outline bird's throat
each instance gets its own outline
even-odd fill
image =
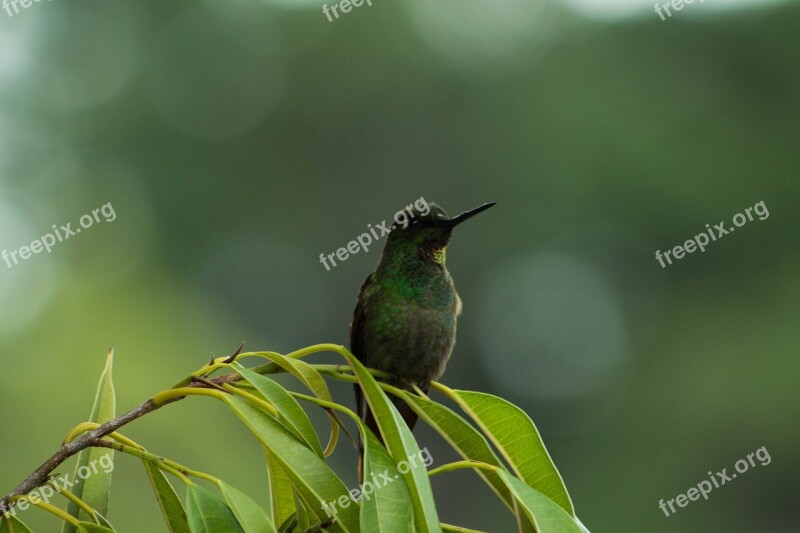
[[[419,255],[426,261],[439,265],[444,265],[446,260],[446,246],[438,246],[426,243],[419,247]]]

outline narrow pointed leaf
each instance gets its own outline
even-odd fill
[[[105,517],[100,513],[96,511],[95,510],[95,515],[99,524],[100,525],[112,530],[114,530],[115,529]]]
[[[291,481],[293,486],[300,494],[304,501],[310,505],[310,511],[321,513],[324,509],[323,504],[334,500],[347,493],[346,487],[325,462],[275,419],[242,399],[234,396],[224,396],[222,399],[245,424],[268,451],[271,457],[279,464]],[[359,532],[358,510],[352,507],[343,510],[337,516],[337,520],[327,528],[335,532]]]
[[[272,456],[265,448],[270,485],[270,495],[272,519],[274,524],[283,524],[286,520],[295,515],[296,509],[291,481],[279,463]]]
[[[309,515],[309,513],[298,492],[295,490],[293,494],[295,501],[296,511],[297,529],[300,531],[308,531],[311,527],[312,519]],[[315,524],[318,521],[314,520]]]
[[[105,448],[90,448],[79,453],[75,474],[71,479],[76,483],[71,490],[79,498],[103,515],[107,515],[110,495],[112,472],[107,468],[101,468],[101,464],[113,464],[113,451]],[[113,419],[115,415],[115,393],[112,378],[113,356],[113,349],[107,355],[106,364],[100,379],[91,415],[89,419],[92,422],[102,423]],[[77,505],[70,501],[67,507],[67,511],[70,515],[85,521],[92,520]],[[62,529],[62,533],[74,533],[77,529],[71,524],[64,522]]]
[[[407,393],[405,397],[410,407],[429,425],[439,433],[464,459],[478,461],[502,468],[505,467],[487,442],[485,437],[460,416],[445,406],[425,398]],[[505,483],[495,472],[475,468],[475,472],[483,478],[500,498],[512,509],[514,502],[513,497]]]
[[[394,533],[413,533],[413,506],[408,489],[401,477],[394,462],[385,449],[373,434],[363,426],[362,438],[365,446],[364,463],[364,482],[360,488],[361,492],[361,526],[363,531]]]
[[[254,501],[244,493],[224,482],[219,482],[219,487],[223,497],[236,518],[246,533],[277,533],[274,525],[271,519],[263,509]]]
[[[416,441],[396,408],[363,365],[351,354],[345,350],[345,355],[357,378],[383,437],[388,452],[396,465],[414,456],[419,457],[420,451]],[[402,474],[408,488],[412,500],[416,529],[421,533],[441,531],[429,478],[424,466],[411,468]]]
[[[163,471],[148,461],[143,461],[146,470],[163,516],[170,533],[189,533],[189,527],[185,509],[176,492]]]
[[[323,451],[316,432],[308,416],[295,398],[288,393],[285,389],[272,379],[254,372],[237,364],[234,364],[236,371],[259,392],[263,395],[268,402],[275,406],[279,414],[279,420],[291,431],[302,440],[321,457],[323,457]]]
[[[504,399],[488,394],[469,391],[452,391],[454,399],[482,430],[509,464],[514,474],[527,484],[554,501],[566,511],[570,516],[574,516],[573,506],[565,485],[542,440],[533,422],[524,411]]]
[[[452,447],[460,455],[467,460],[477,461],[502,468],[506,468],[492,449],[483,435],[459,415],[445,406],[425,398],[410,393],[405,395],[406,402],[423,420],[440,434]],[[518,513],[515,505],[515,501],[505,482],[496,472],[480,469],[473,470],[480,476],[517,517],[523,531],[531,532],[535,530],[532,523],[525,513]]]
[[[291,517],[287,518],[287,520],[281,525],[279,529],[279,533],[292,533],[296,531],[296,527],[298,522],[296,516],[292,515]]]
[[[196,484],[187,485],[186,502],[187,516],[191,533],[244,533],[233,513],[223,500],[210,491]]]
[[[329,402],[333,401],[326,382],[320,373],[310,365],[299,359],[288,358],[280,354],[272,352],[261,352],[261,354],[298,379],[302,383],[316,396],[321,399]],[[331,436],[324,452],[324,456],[329,456],[333,451],[338,441],[339,431],[339,427],[335,413],[328,412],[331,428]]]
[[[584,533],[574,518],[549,497],[534,489],[505,471],[500,471],[499,474],[535,524],[538,533]]]

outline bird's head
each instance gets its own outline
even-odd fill
[[[388,237],[386,246],[387,250],[393,249],[407,252],[414,251],[425,261],[439,264],[443,264],[445,260],[445,250],[451,236],[453,228],[461,223],[493,206],[494,202],[484,204],[478,207],[451,218],[444,209],[432,202],[420,208],[416,203],[411,210],[400,212],[395,219],[395,224]]]

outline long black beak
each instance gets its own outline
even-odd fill
[[[446,226],[452,228],[461,223],[486,210],[490,208],[496,204],[496,202],[489,202],[491,203],[486,203],[478,207],[458,215],[458,216],[451,218],[446,222]]]

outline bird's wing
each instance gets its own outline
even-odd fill
[[[359,292],[357,303],[353,316],[350,329],[350,349],[353,354],[361,363],[366,365],[364,349],[365,339],[366,332],[364,328],[365,316],[369,298],[370,288],[374,281],[374,274],[370,274],[361,285]],[[354,384],[358,417],[363,417],[364,405],[361,388],[358,384]]]

